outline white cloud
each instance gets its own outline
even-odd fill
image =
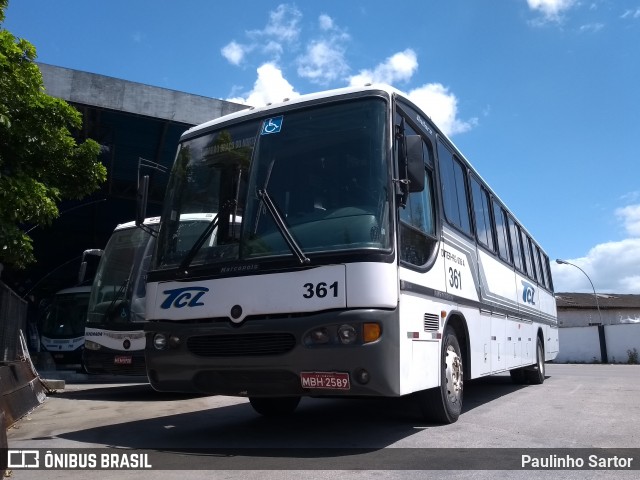
[[[241,96],[226,99],[229,101],[258,107],[263,106],[269,103],[280,102],[286,98],[294,98],[300,95],[288,81],[284,78],[281,70],[275,65],[271,63],[265,63],[257,69],[257,79],[254,84],[253,88],[245,97]]]
[[[624,19],[629,18],[635,19],[640,18],[640,8],[638,8],[634,10],[625,10],[624,14],[620,17]]]
[[[591,280],[597,293],[640,293],[640,275],[638,274],[640,265],[640,238],[630,238],[621,241],[603,243],[591,249],[585,257],[567,260],[584,270]],[[552,273],[556,291],[563,292],[592,292],[593,290],[586,276],[576,268],[570,265],[559,265],[552,263]]]
[[[604,24],[600,23],[592,23],[590,24],[586,24],[579,27],[579,31],[580,33],[589,32],[595,33],[603,29],[604,28]]]
[[[237,66],[241,64],[249,52],[257,51],[269,57],[272,62],[278,61],[283,54],[286,45],[292,45],[297,48],[296,42],[300,35],[301,30],[299,24],[303,14],[293,5],[281,4],[269,13],[269,20],[264,28],[246,31],[247,43],[241,44],[234,40],[221,49],[221,54],[232,64]]]
[[[329,15],[323,14],[318,17],[319,36],[308,42],[304,51],[295,60],[298,76],[316,84],[326,85],[346,80],[351,86],[361,86],[368,83],[385,83],[389,84],[409,82],[418,70],[418,60],[415,51],[409,48],[391,55],[372,69],[363,69],[357,75],[348,76],[350,68],[346,59],[346,46],[350,39],[349,34],[337,25]],[[232,41],[220,51],[231,64],[238,65],[243,62],[248,52],[254,49],[263,54],[270,53],[268,60],[263,62],[252,90],[246,94],[234,92],[228,100],[255,106],[277,101],[299,95],[278,66],[280,57],[285,55],[285,47],[291,47],[280,41],[297,39],[301,32],[299,26],[301,14],[294,6],[282,4],[270,13],[269,21],[264,29],[246,32],[251,43],[245,45]],[[467,131],[477,124],[477,118],[462,121],[458,116],[458,101],[455,95],[440,83],[430,83],[410,91],[408,95],[417,104],[433,119],[446,134],[453,135]]]
[[[289,43],[297,40],[300,33],[300,29],[299,24],[302,14],[294,5],[280,4],[274,11],[269,12],[269,21],[263,30],[251,30],[246,33],[252,37],[272,37],[275,41]]]
[[[465,121],[458,118],[458,101],[455,95],[440,83],[429,83],[408,92],[409,98],[417,105],[448,135],[453,135],[467,131],[474,127],[479,121],[475,118]],[[372,70],[361,70],[357,75],[350,77],[350,86],[360,86],[369,83],[385,83],[392,84],[399,81],[408,81],[418,69],[418,63],[416,53],[410,48],[391,56]]]
[[[322,31],[323,30],[331,30],[333,27],[333,20],[329,15],[323,14],[319,16],[319,25]]]
[[[307,47],[306,53],[297,60],[299,66],[297,71],[298,75],[315,83],[326,84],[341,78],[348,72],[349,68],[344,55],[345,51],[343,47],[335,42],[323,40],[319,40],[311,43]]]
[[[640,204],[636,204],[617,209],[615,213],[617,217],[621,220],[628,234],[631,236],[640,238]]]
[[[355,86],[361,86],[368,83],[383,83],[392,84],[396,82],[407,81],[413,76],[418,67],[417,57],[415,53],[412,49],[407,49],[393,55],[377,66],[372,70],[361,70],[357,75],[350,77],[350,85]]]
[[[296,59],[298,66],[297,72],[300,77],[305,78],[312,82],[324,85],[342,78],[349,72],[349,66],[345,58],[346,48],[345,44],[350,40],[350,36],[342,29],[338,27],[328,15],[324,14],[319,17],[319,25],[323,33],[321,37],[313,40],[307,45],[305,53]]]
[[[239,65],[242,61],[248,49],[234,41],[232,41],[221,49],[221,53],[231,64],[235,65]]]
[[[559,21],[563,12],[571,8],[576,2],[576,0],[527,0],[529,8],[542,14],[546,21]]]
[[[640,294],[640,204],[617,209],[615,213],[624,226],[630,238],[614,242],[607,242],[596,246],[589,251],[585,257],[566,260],[585,271],[593,283],[597,293],[627,293]],[[575,267],[568,265],[559,265],[552,263],[552,271],[556,291],[563,292],[592,292],[593,290],[586,276]]]
[[[452,135],[465,132],[477,125],[478,121],[476,118],[466,121],[458,119],[458,109],[457,105],[458,101],[455,95],[442,85],[438,83],[430,83],[408,92],[409,98],[427,114],[446,135]]]

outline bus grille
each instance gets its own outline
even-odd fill
[[[284,354],[292,350],[296,343],[296,339],[292,334],[286,333],[261,333],[257,334],[217,335],[196,336],[190,337],[187,341],[187,347],[192,354],[207,357],[252,356],[260,356]]]
[[[439,320],[438,315],[425,313],[424,316],[424,331],[437,331],[439,328]]]

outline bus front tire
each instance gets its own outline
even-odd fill
[[[249,401],[254,410],[263,416],[272,417],[286,416],[294,412],[300,401],[300,396],[292,396],[290,397],[249,397]]]
[[[450,424],[457,421],[462,411],[463,391],[463,362],[462,355],[458,340],[453,329],[447,328],[444,333],[441,366],[441,378],[439,387],[418,392],[418,401],[423,415],[426,420],[444,424]]]

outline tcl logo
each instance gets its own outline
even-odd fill
[[[192,307],[202,306],[205,304],[199,301],[209,289],[205,287],[185,287],[181,288],[173,289],[163,291],[163,294],[167,295],[167,297],[160,306],[162,309]]]
[[[535,305],[534,297],[535,293],[535,289],[534,286],[527,282],[523,280],[521,282],[524,288],[522,300],[526,303],[528,303],[532,305]]]

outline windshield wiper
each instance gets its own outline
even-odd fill
[[[131,275],[131,270],[129,275],[125,281],[120,285],[119,289],[115,293],[113,298],[103,314],[103,320],[107,320],[109,316],[112,312],[115,306],[117,301],[122,297],[124,298],[123,294],[127,288],[130,281]]]
[[[217,227],[219,223],[220,214],[226,214],[231,208],[236,206],[237,202],[233,199],[225,202],[222,206],[219,211],[198,238],[182,261],[179,266],[179,270],[186,273],[186,270],[190,265],[193,260],[204,244],[206,240],[213,232]]]
[[[257,195],[264,204],[272,217],[289,248],[297,257],[301,264],[309,263],[310,260],[304,253],[293,237],[285,223],[274,204],[265,187],[264,189],[257,189]]]

